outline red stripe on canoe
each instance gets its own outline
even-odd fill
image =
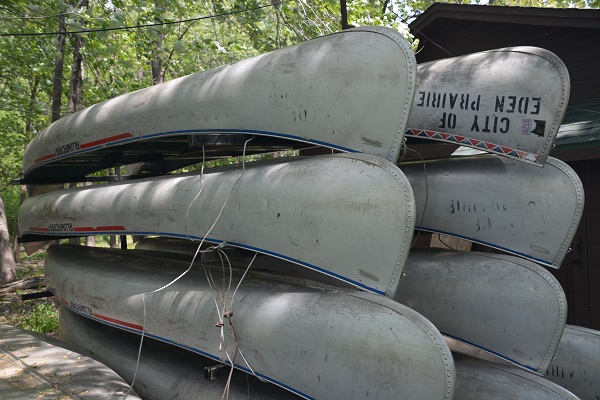
[[[102,139],[94,141],[80,145],[80,149],[84,149],[95,146],[109,143],[115,141],[130,138],[134,136],[129,133],[124,133],[122,134],[116,135]]]
[[[29,228],[31,231],[44,232],[48,232],[49,230],[49,228],[45,227],[31,227]]]
[[[84,149],[116,141],[133,137],[133,135],[129,133],[124,133],[122,134],[116,135],[102,139],[94,141],[80,145],[80,149]],[[34,163],[36,164],[56,157],[54,153],[46,155],[35,160]]]
[[[39,158],[35,160],[35,162],[36,164],[40,162],[42,162],[55,157],[55,153],[54,155],[53,153]]]
[[[93,316],[104,321],[126,327],[140,331],[144,328],[140,325],[134,324],[109,317],[94,313]]]
[[[75,227],[74,230],[76,232],[95,232],[114,231],[125,231],[126,229],[125,227],[121,226],[101,226],[97,227]]]

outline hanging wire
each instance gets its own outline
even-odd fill
[[[216,225],[222,214],[226,206],[231,195],[243,176],[245,171],[245,158],[247,143],[254,139],[254,135],[244,143],[242,168],[242,172],[232,187],[223,204],[218,214],[213,223],[200,242],[187,269],[171,281],[159,288],[142,294],[143,312],[143,324],[135,371],[134,376],[128,390],[123,399],[124,400],[127,398],[135,382],[139,368],[139,363],[143,346],[143,342],[145,335],[147,322],[146,315],[146,306],[145,297],[161,291],[171,286],[187,274],[192,268],[204,242]],[[203,154],[203,160],[201,174],[201,188],[198,194],[192,201],[192,203],[196,201],[203,188],[203,183],[204,151]],[[223,313],[220,309],[213,292],[213,296],[221,324],[223,324]],[[190,205],[186,214],[186,224],[189,213]],[[229,361],[233,363],[227,351],[226,353]],[[213,289],[209,279],[209,283],[212,293]],[[225,242],[220,245],[224,246]]]
[[[215,18],[218,18],[232,15],[241,14],[266,8],[272,7],[286,3],[293,0],[284,0],[241,10],[232,11],[192,18],[173,21],[166,21],[154,23],[132,25],[107,28],[97,28],[83,29],[64,32],[26,32],[0,33],[0,37],[5,37],[10,36],[14,37],[29,36],[44,36],[79,33],[87,33],[111,31],[124,30],[131,30],[140,28],[161,26],[177,24]]]

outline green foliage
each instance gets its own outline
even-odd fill
[[[251,162],[268,160],[278,158],[296,156],[299,154],[299,150],[291,150],[287,151],[283,151],[268,153],[248,155],[244,157],[240,156],[213,160],[204,163],[204,168],[214,168],[235,165],[242,165],[243,162],[247,163]],[[200,171],[202,168],[202,163],[182,168],[182,169],[173,172],[175,173],[183,173],[195,171]]]
[[[19,113],[15,111],[0,111],[0,195],[3,199],[9,232],[10,236],[14,234],[17,224],[18,209],[20,204],[20,187],[11,185],[12,179],[19,178],[21,171],[21,162],[25,144],[29,141],[25,133],[25,127],[24,122]]]
[[[87,106],[152,84],[151,61],[160,59],[165,80],[216,67],[341,30],[340,0],[285,0],[279,3],[262,0],[227,0],[203,2],[188,0],[169,1],[161,0],[91,0],[83,2],[74,0],[14,0],[0,5],[1,32],[32,34],[58,31],[58,14],[64,13],[68,31],[93,30],[82,34],[84,68],[83,105]],[[52,96],[54,65],[57,54],[57,35],[34,36],[0,36],[0,187],[2,195],[8,180],[18,175],[24,144],[50,123],[50,100]],[[425,10],[434,0],[377,1],[369,0],[347,0],[349,25],[383,25],[393,27],[408,36],[404,22]],[[600,0],[473,0],[470,2],[486,4],[566,7],[599,7]],[[68,91],[73,40],[67,40],[64,54],[63,101],[65,105]],[[147,26],[158,21],[169,23],[161,26]],[[464,0],[452,0],[460,4]],[[63,106],[63,114],[69,111]]]
[[[24,149],[28,139],[25,134],[25,124],[19,113],[15,111],[4,111],[0,110],[0,190],[8,186],[13,178],[18,178],[20,171],[20,167]]]
[[[35,262],[36,261],[43,261],[46,256],[46,250],[40,250],[28,256],[24,251],[19,256],[19,260],[21,263],[31,261]],[[40,276],[44,275],[44,269],[39,267],[33,266],[25,267],[21,272],[17,271],[19,277],[24,276],[22,277],[27,277]]]
[[[18,222],[18,212],[20,204],[20,196],[21,186],[7,186],[1,192],[0,190],[0,195],[4,202],[6,216],[9,233],[12,241],[13,236],[16,231]]]
[[[58,332],[59,328],[58,317],[59,317],[58,310],[53,303],[43,300],[33,302],[32,307],[24,308],[22,314],[16,317],[14,321],[12,321],[14,326],[24,329],[45,334],[54,332]]]

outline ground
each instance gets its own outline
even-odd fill
[[[13,326],[47,334],[51,336],[58,337],[58,312],[52,298],[28,300],[23,302],[19,296],[24,293],[35,292],[46,290],[37,288],[36,289],[26,290],[8,293],[0,293],[0,324]],[[38,252],[29,258],[23,255],[22,259],[17,264],[17,279],[23,279],[43,275],[43,258],[46,252]]]

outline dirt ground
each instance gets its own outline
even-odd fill
[[[58,325],[57,321],[58,315],[52,298],[37,299],[25,301],[21,300],[21,295],[27,293],[33,293],[43,291],[46,289],[42,287],[38,288],[25,290],[17,290],[16,292],[0,293],[0,324],[13,326],[45,333],[55,337],[58,337]],[[19,280],[43,275],[43,259],[29,259],[17,263],[17,275]]]

